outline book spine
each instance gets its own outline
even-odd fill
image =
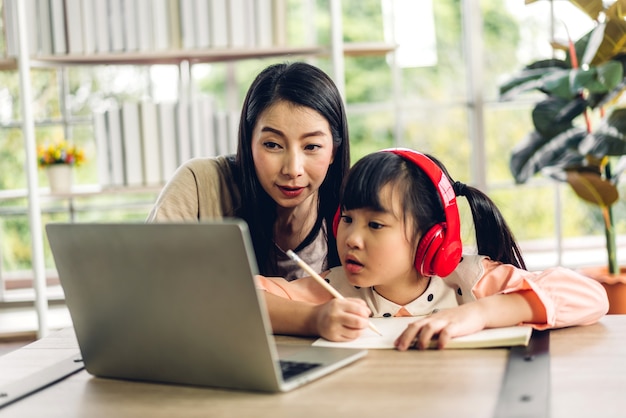
[[[146,185],[157,185],[162,183],[164,178],[161,172],[162,168],[162,163],[161,146],[159,136],[159,118],[157,112],[157,106],[154,102],[146,100],[140,103],[141,123],[141,134],[142,150],[143,156],[142,161],[144,169],[144,181]]]
[[[68,54],[82,54],[84,50],[83,43],[83,22],[81,4],[81,0],[65,0],[66,23],[67,29],[67,48]]]
[[[177,107],[175,102],[163,102],[158,104],[159,134],[159,141],[161,157],[161,171],[163,182],[167,182],[178,166],[179,158],[176,137],[177,139],[176,111]]]
[[[122,105],[122,141],[124,149],[124,165],[126,176],[126,185],[131,186],[139,186],[143,184],[143,153],[141,141],[141,130],[140,123],[139,104],[135,102],[124,102]]]
[[[105,187],[111,185],[110,148],[108,144],[108,138],[106,114],[107,113],[95,111],[93,115],[93,130],[96,149],[96,157],[98,177],[98,181],[100,185]]]
[[[137,13],[138,4],[137,0],[124,0],[122,6],[124,34],[124,50],[130,52],[138,50],[138,27],[137,22],[138,18]]]
[[[169,33],[169,24],[168,13],[169,9],[168,0],[153,0],[152,5],[153,37],[155,50],[166,50],[170,48]]]
[[[96,50],[96,26],[94,20],[95,14],[93,0],[81,0],[81,12],[83,24],[83,48],[85,54],[93,54]]]
[[[107,129],[110,153],[111,173],[111,185],[116,186],[123,186],[126,182],[126,177],[124,163],[124,152],[122,140],[122,130],[120,112],[120,108],[116,106],[106,110],[107,122]]]
[[[227,0],[211,0],[210,18],[211,40],[212,47],[217,48],[228,48],[229,40],[228,11]]]
[[[111,52],[120,52],[124,51],[124,37],[125,39],[121,0],[108,0],[108,21],[109,44]]]

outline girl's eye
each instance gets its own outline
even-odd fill
[[[373,222],[369,222],[368,225],[369,227],[376,230],[379,229],[383,228],[384,225],[380,223],[372,221]]]
[[[352,219],[351,217],[346,215],[342,215],[341,218],[342,222],[348,223],[348,224],[352,223]]]

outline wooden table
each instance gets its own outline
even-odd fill
[[[481,349],[476,350],[420,351],[370,350],[367,357],[341,370],[289,393],[269,394],[134,382],[92,377],[84,370],[54,385],[6,407],[0,411],[2,417],[249,417],[394,417],[398,416],[433,417],[493,417],[507,360],[507,349]],[[551,389],[551,418],[594,417],[626,417],[626,315],[609,315],[595,325],[551,331],[550,337]],[[0,386],[24,377],[69,356],[78,350],[72,328],[51,335],[0,358]],[[312,340],[278,337],[296,344],[308,344]]]

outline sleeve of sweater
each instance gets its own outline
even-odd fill
[[[528,290],[536,294],[539,306],[533,306],[533,309],[541,309],[545,310],[547,320],[546,324],[533,324],[536,329],[556,328],[579,325],[588,325],[596,322],[608,312],[608,299],[605,291],[601,284],[572,270],[561,267],[556,267],[536,272],[529,272],[510,265],[498,263],[486,258],[482,261],[484,269],[484,274],[474,285],[472,291],[476,299],[495,294],[503,294]]]
[[[162,190],[148,216],[147,222],[156,222],[197,221],[203,219],[219,218],[231,215],[233,203],[232,191],[225,184],[232,183],[232,179],[224,178],[223,161],[211,158],[197,158],[188,161],[179,167]]]
[[[274,277],[267,277],[259,275],[254,278],[257,288],[284,298],[318,304],[324,303],[332,299],[332,295],[311,277],[304,277],[292,281],[288,281],[282,278]]]

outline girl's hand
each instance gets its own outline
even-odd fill
[[[360,299],[349,298],[343,299],[333,299],[328,302],[317,306],[315,314],[318,335],[330,341],[348,341],[353,340],[361,334],[362,330],[368,327],[368,323],[371,312],[364,301]]]
[[[398,350],[403,351],[413,347],[421,349],[429,348],[432,340],[436,339],[437,348],[441,349],[454,337],[470,334],[484,329],[486,326],[483,310],[478,302],[472,302],[454,308],[443,310],[409,324],[405,330],[395,341],[395,346]]]
[[[437,337],[437,348],[444,348],[451,338],[477,332],[485,328],[496,328],[517,325],[521,323],[545,323],[546,318],[545,311],[541,309],[533,310],[533,306],[542,306],[537,302],[532,302],[538,298],[533,291],[522,291],[508,294],[498,294],[490,296],[456,307],[438,312],[410,324],[407,328],[395,341],[395,345],[398,350],[403,351],[411,347],[422,349],[428,348],[432,340]]]

